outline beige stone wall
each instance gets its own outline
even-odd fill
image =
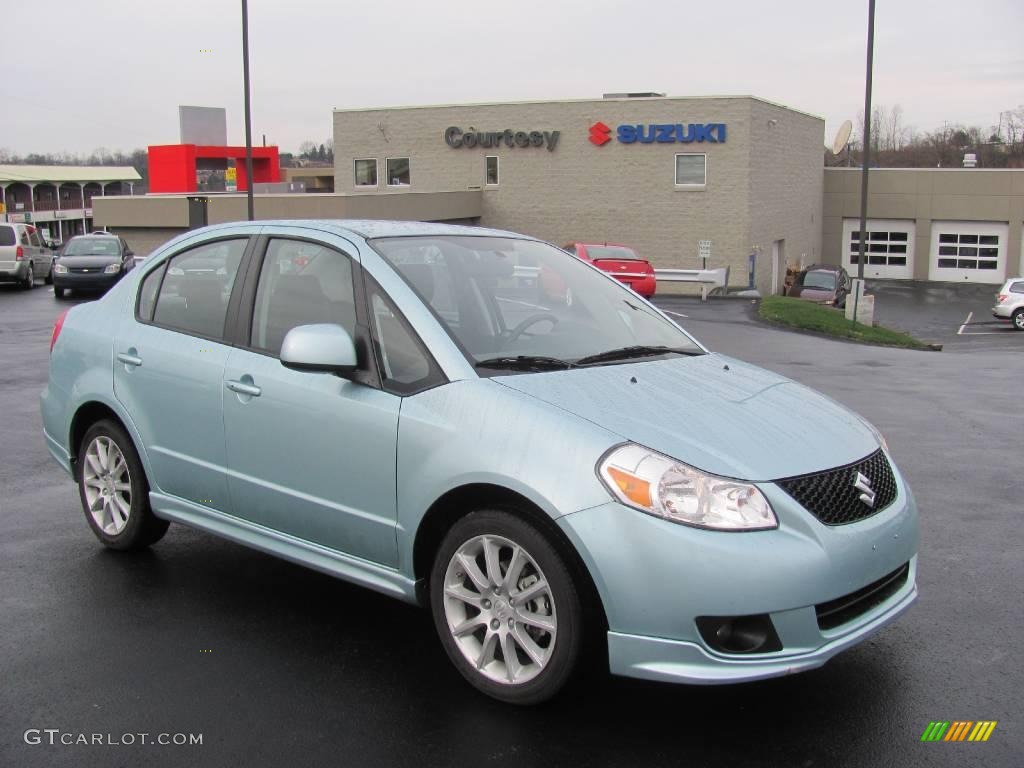
[[[732,266],[731,284],[744,286],[751,239],[752,196],[788,190],[758,209],[759,221],[772,221],[757,231],[792,240],[797,247],[816,251],[821,224],[802,220],[820,207],[823,124],[821,120],[745,97],[730,98],[624,99],[338,111],[334,112],[335,192],[355,193],[353,163],[358,157],[378,160],[379,193],[384,193],[387,157],[410,157],[412,192],[481,188],[482,192],[482,224],[526,233],[560,244],[576,240],[626,242],[659,267],[698,268],[697,241],[713,240],[712,267]],[[599,120],[614,128],[620,124],[726,123],[728,128],[726,143],[591,144],[588,127]],[[541,147],[449,148],[442,135],[449,126],[488,132],[509,130],[561,132],[554,152]],[[708,160],[708,182],[704,190],[677,189],[674,182],[675,153],[706,152]],[[776,134],[786,145],[773,152],[772,161],[760,164],[756,181],[751,176],[752,152],[759,148],[765,128],[750,119],[753,110],[767,110],[781,122]],[[485,156],[499,156],[500,178],[498,187],[484,186]],[[768,265],[759,261],[760,272]]]
[[[176,228],[144,227],[123,227],[115,226],[108,229],[124,238],[135,255],[140,256],[147,256],[168,241],[175,237],[188,231],[186,227]]]
[[[821,254],[824,120],[761,101],[753,100],[751,104],[751,131],[753,139],[749,146],[750,180],[749,206],[750,214],[750,246],[756,250],[757,266],[757,286],[764,296],[771,294],[773,243],[782,240],[781,259],[777,276],[779,282],[784,278],[786,264],[809,265],[821,261]]]
[[[1024,170],[969,169],[951,168],[947,169],[873,169],[869,176],[868,217],[883,219],[912,219],[916,221],[914,264],[914,279],[927,280],[929,272],[932,222],[943,220],[1005,222],[1009,224],[1004,278],[1024,273],[1024,254],[1022,250],[1022,224],[1024,220]],[[822,247],[826,263],[841,264],[843,219],[860,217],[860,169],[830,168],[824,172]]]

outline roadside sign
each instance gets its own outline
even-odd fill
[[[711,252],[712,240],[699,240],[699,254],[700,258],[706,261],[711,257]]]
[[[225,187],[226,191],[231,192],[237,191],[237,170],[235,166],[230,166],[225,171]]]
[[[4,203],[0,201],[0,215],[2,215],[6,213],[6,207]]]

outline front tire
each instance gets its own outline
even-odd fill
[[[53,285],[53,266],[51,261],[51,264],[49,270],[43,282],[47,285]]]
[[[1014,312],[1011,317],[1011,322],[1014,329],[1020,331],[1024,331],[1024,307]]]
[[[85,516],[95,535],[107,547],[119,550],[141,549],[155,543],[166,533],[169,523],[153,515],[148,498],[149,488],[141,462],[130,438],[121,425],[111,420],[102,420],[91,426],[81,441],[76,466],[76,477]]]
[[[34,264],[29,263],[26,278],[22,284],[22,288],[26,290],[30,290],[34,287],[35,281],[34,268]]]
[[[521,705],[536,704],[554,697],[572,677],[581,656],[584,628],[582,604],[565,561],[545,535],[523,519],[505,510],[480,510],[457,521],[442,541],[434,560],[429,587],[431,611],[440,640],[455,667],[478,690],[500,701]]]
[[[62,299],[65,295],[65,288],[54,287],[54,295],[56,299]]]

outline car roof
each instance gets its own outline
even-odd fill
[[[526,235],[508,231],[474,226],[415,221],[342,219],[333,220],[329,219],[301,220],[287,219],[289,220],[260,220],[252,222],[231,222],[208,227],[207,232],[226,227],[237,227],[241,225],[264,226],[297,226],[331,232],[341,235],[353,234],[368,240],[387,237],[437,236],[446,235],[508,237],[523,239],[537,239]]]
[[[841,272],[845,268],[835,265],[815,264],[803,268],[803,272],[816,271]]]

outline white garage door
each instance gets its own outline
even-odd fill
[[[913,261],[915,222],[911,220],[869,219],[867,223],[866,254],[864,272],[865,278],[898,279],[910,279],[913,275]],[[846,218],[843,225],[843,264],[851,276],[857,276],[858,268],[860,219]]]
[[[992,222],[933,221],[932,226],[929,272],[929,279],[939,281],[973,282],[997,284],[1005,280],[1006,245],[1009,224]]]

